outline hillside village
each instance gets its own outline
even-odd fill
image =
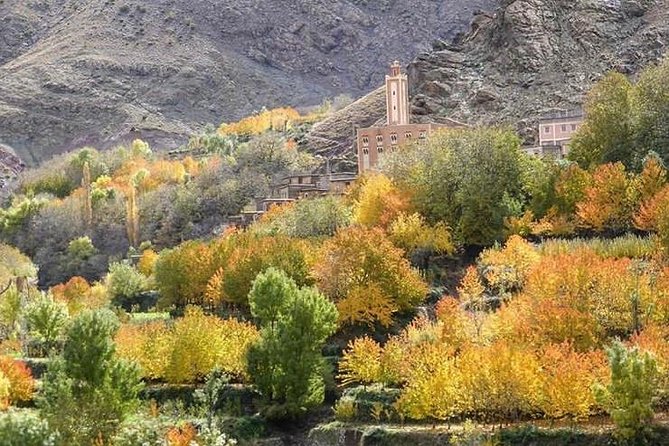
[[[26,3],[0,0],[0,144],[0,160],[5,196],[0,197],[0,446],[604,446],[669,445],[669,51],[669,0],[503,0],[494,12],[474,11],[470,30],[452,34],[441,21],[467,5],[460,2],[325,1],[207,2],[56,1]],[[339,95],[313,106],[321,88],[339,94],[348,81],[355,96]],[[217,125],[191,126],[215,114]],[[296,78],[309,81],[298,88],[286,88]],[[221,110],[239,106],[232,117]]]

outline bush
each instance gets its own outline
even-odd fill
[[[26,309],[25,316],[28,328],[32,336],[42,345],[44,352],[49,352],[53,350],[62,336],[68,321],[68,313],[66,304],[54,300],[50,294],[43,294],[29,305]]]
[[[146,277],[130,265],[123,263],[112,263],[109,268],[109,273],[107,276],[107,289],[113,304],[121,307],[129,311],[137,301],[137,297],[143,292],[146,286]]]
[[[5,376],[9,383],[9,402],[12,404],[19,402],[26,402],[32,399],[35,388],[35,383],[30,370],[24,363],[8,357],[0,357],[0,372]]]
[[[321,350],[326,340],[336,329],[337,312],[336,307],[314,288],[298,288],[297,284],[282,271],[270,267],[266,272],[259,274],[254,282],[249,298],[252,313],[261,325],[261,340],[250,348],[248,355],[249,373],[269,406],[265,411],[267,417],[276,418],[296,417],[309,408],[321,403],[324,398],[324,383],[323,379],[324,359],[321,354]]]
[[[241,378],[246,377],[246,353],[249,347],[258,337],[257,330],[248,323],[240,322],[235,319],[223,320],[214,316],[205,316],[202,310],[192,306],[187,311],[184,317],[175,323],[172,335],[174,339],[169,363],[165,371],[167,381],[173,383],[192,382],[201,380],[217,367],[234,377]]]
[[[238,380],[247,378],[246,353],[249,347],[258,337],[258,332],[253,325],[233,319],[224,320],[214,316],[207,316],[199,307],[187,307],[184,317],[176,320],[173,324],[163,321],[155,321],[139,324],[126,324],[122,326],[116,338],[120,357],[136,361],[144,377],[155,380],[165,380],[171,383],[190,383],[200,381],[216,367]]]
[[[113,337],[119,327],[119,322],[109,310],[85,311],[74,320],[67,333],[62,357],[54,360],[49,366],[44,382],[42,396],[38,403],[50,425],[61,433],[65,444],[89,444],[93,441],[108,441],[121,423],[136,406],[141,385],[136,365],[117,359]]]
[[[25,412],[9,411],[8,413],[0,414],[0,443],[4,446],[55,446],[58,442],[58,434],[50,430],[48,422],[32,412]]]
[[[611,383],[606,386],[599,386],[595,388],[597,401],[601,404],[610,415],[617,427],[619,436],[626,440],[640,440],[650,433],[650,426],[654,418],[653,401],[656,390],[658,377],[656,360],[648,352],[642,352],[636,348],[627,349],[623,344],[617,342],[607,349],[610,368]]]

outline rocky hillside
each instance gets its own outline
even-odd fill
[[[496,11],[476,15],[470,30],[453,41],[436,43],[432,50],[420,54],[410,63],[409,68],[414,120],[446,116],[472,124],[510,124],[516,126],[529,144],[536,138],[536,119],[542,115],[560,110],[568,110],[580,107],[585,94],[596,80],[608,71],[614,70],[633,75],[646,65],[657,61],[667,52],[669,40],[669,0],[505,0]],[[340,133],[334,122],[324,122],[314,130],[312,142],[315,150],[341,154],[352,154],[350,131]],[[358,101],[357,108],[366,106],[371,112],[362,120],[356,120],[354,111],[343,110],[339,119],[349,119],[351,127],[383,119],[385,110],[375,105],[378,92]]]
[[[229,0],[214,2],[207,0],[156,0],[149,2],[134,0],[0,0],[0,143],[11,146],[30,164],[56,153],[89,143],[103,147],[137,136],[168,146],[183,142],[186,135],[204,124],[236,119],[262,107],[312,105],[339,94],[360,95],[381,84],[388,61],[395,59],[407,60],[424,50],[436,39],[452,36],[468,24],[475,8],[488,6],[496,0],[416,0],[408,3],[398,0]]]

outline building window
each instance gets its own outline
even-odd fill
[[[405,134],[405,138],[407,139],[411,139],[412,137],[412,133],[410,132],[406,132]]]
[[[392,93],[394,97],[396,95],[396,91],[392,90],[394,91]]]
[[[395,105],[393,106],[393,110],[396,110],[397,109]]]
[[[547,133],[551,132],[550,131],[550,127],[549,126],[545,126],[544,128],[544,132]]]
[[[368,146],[369,144],[369,138],[367,136],[363,136],[365,137],[362,137],[362,142],[363,146]]]
[[[300,177],[298,179],[298,184],[303,184],[303,179],[304,178]]]
[[[576,124],[572,124],[571,126],[571,130],[574,131],[577,129],[577,125]]]
[[[363,147],[363,154],[365,155],[369,155],[369,149],[365,147],[364,149]]]
[[[382,154],[384,150],[382,146],[378,146],[377,148],[377,152],[380,154],[381,152]]]
[[[390,140],[393,145],[397,144],[398,140],[397,134],[396,133],[392,133],[390,136]]]
[[[419,134],[419,139],[426,139],[427,135],[426,131],[420,131]]]
[[[377,145],[382,145],[383,143],[383,136],[381,135],[377,135],[376,138]]]
[[[567,127],[564,123],[561,127],[562,132],[566,132],[567,131]]]

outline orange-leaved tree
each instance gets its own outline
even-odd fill
[[[418,273],[403,256],[403,251],[395,247],[380,228],[350,227],[338,231],[336,235],[324,243],[313,270],[313,274],[320,289],[328,296],[336,302],[340,310],[340,320],[353,323],[360,322],[371,324],[377,321],[388,324],[387,311],[406,310],[422,301],[428,288]],[[378,311],[359,311],[359,309],[368,306],[367,296],[372,296]]]

